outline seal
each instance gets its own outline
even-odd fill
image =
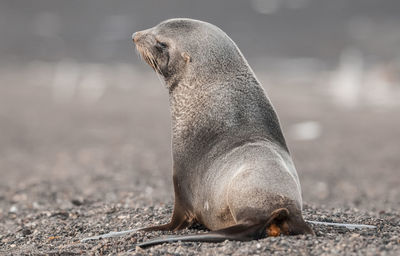
[[[191,236],[192,241],[250,240],[267,236],[309,234],[313,232],[303,219],[301,189],[297,173],[281,130],[276,112],[258,80],[239,49],[229,36],[216,26],[205,22],[189,19],[169,19],[152,28],[134,33],[133,40],[140,55],[164,81],[169,93],[172,121],[173,176],[175,200],[172,218],[168,224],[146,228],[143,230],[178,230],[188,227],[194,223],[199,223],[215,232]]]
[[[144,61],[152,67],[164,83],[169,93],[172,121],[173,178],[175,197],[173,214],[170,222],[162,225],[110,233],[86,238],[80,241],[121,236],[138,231],[169,230],[180,230],[197,223],[204,225],[211,232],[182,236],[174,236],[147,241],[137,245],[141,248],[166,242],[187,241],[220,242],[226,240],[236,240],[243,241],[281,235],[314,234],[302,216],[302,204],[301,189],[297,173],[281,130],[278,118],[270,101],[246,60],[234,42],[219,28],[209,23],[190,19],[169,19],[152,28],[134,33],[132,37],[137,49]],[[360,228],[376,228],[375,226],[353,224],[306,221],[314,225],[325,225],[345,227],[349,229]]]

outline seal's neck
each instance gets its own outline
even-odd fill
[[[224,81],[216,81],[213,83],[200,83],[197,81],[188,81],[182,80],[173,87],[174,89],[170,91],[170,103],[172,115],[173,148],[174,156],[184,154],[189,154],[201,156],[203,152],[210,152],[210,147],[227,140],[234,143],[240,143],[241,140],[246,140],[254,138],[262,138],[279,144],[286,148],[286,144],[280,128],[279,122],[274,110],[261,86],[251,72],[238,74],[235,76],[225,77]]]

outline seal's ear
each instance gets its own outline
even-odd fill
[[[189,54],[185,52],[184,51],[181,55],[185,61],[187,63],[191,62],[192,59],[191,58]]]
[[[289,210],[286,208],[279,208],[281,209],[274,210],[269,218],[267,222],[267,232],[268,236],[278,236],[282,233],[286,234],[287,232],[287,225],[286,223],[289,217]]]

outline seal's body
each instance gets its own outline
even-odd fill
[[[282,208],[301,209],[301,198],[296,175],[292,163],[287,164],[288,155],[280,151],[279,147],[269,142],[259,139],[258,141],[241,143],[230,151],[229,153],[216,159],[201,178],[196,190],[194,191],[193,204],[195,211],[195,216],[205,225],[212,230],[215,230],[234,225],[252,218],[264,218],[265,223],[274,210]],[[201,186],[201,184],[207,184],[207,189]],[[282,183],[287,185],[282,187]]]
[[[302,204],[300,183],[273,107],[256,77],[235,43],[221,30],[215,26],[201,21],[186,19],[171,19],[163,22],[153,28],[135,33],[133,39],[142,57],[164,80],[169,91],[172,121],[173,176],[175,195],[174,212],[170,223],[148,228],[144,230],[179,230],[197,222],[214,231],[204,235],[187,236],[187,241],[221,241],[226,239],[243,240],[258,238],[268,235],[313,233],[303,220],[301,212]],[[174,240],[156,240],[152,244]]]

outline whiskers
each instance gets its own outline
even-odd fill
[[[137,43],[136,48],[140,55],[142,60],[143,60],[155,70],[158,74],[162,74],[160,69],[152,53],[146,48],[138,44]]]

